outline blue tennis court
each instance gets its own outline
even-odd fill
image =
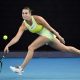
[[[0,74],[0,80],[80,80],[80,58],[33,58],[30,62],[26,67],[22,76],[17,75],[17,74],[12,72],[11,70],[10,72],[9,66],[20,65],[22,62],[24,58],[5,58],[3,61],[3,65],[2,72]]]

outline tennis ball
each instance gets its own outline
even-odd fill
[[[8,38],[7,34],[6,36],[5,34],[3,37],[4,40],[7,40]]]

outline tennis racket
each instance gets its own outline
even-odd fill
[[[0,72],[2,71],[3,61],[4,56],[5,57],[3,52],[2,54],[1,52],[0,57]]]

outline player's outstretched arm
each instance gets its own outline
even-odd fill
[[[12,37],[12,40],[8,43],[4,49],[5,50],[3,51],[8,53],[9,51],[9,47],[13,45],[18,42],[26,28],[26,27],[23,22],[19,29],[17,33],[13,39]]]

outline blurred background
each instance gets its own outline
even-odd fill
[[[0,0],[0,51],[4,51],[3,50],[5,46],[16,34],[23,20],[21,14],[22,10],[25,6],[29,6],[32,10],[32,14],[39,15],[45,18],[47,22],[63,36],[66,42],[66,45],[71,45],[76,47],[80,49],[80,1],[78,0]],[[11,47],[9,48],[13,51],[27,51],[27,48],[30,43],[39,36],[37,34],[33,34],[28,31],[25,31],[19,42],[14,45]],[[42,47],[37,50],[43,51],[47,51],[45,50],[51,51],[55,50],[51,48],[50,47],[45,45],[45,46]],[[3,40],[2,36],[6,34],[7,36],[8,34],[8,40]]]

